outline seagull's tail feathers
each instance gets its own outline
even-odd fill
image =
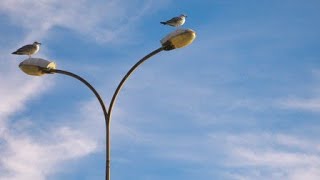
[[[18,52],[16,51],[14,52],[11,53],[13,54],[18,54]]]
[[[161,24],[166,25],[168,23],[164,22],[160,22]]]

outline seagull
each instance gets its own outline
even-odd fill
[[[174,26],[172,27],[177,27],[183,25],[185,23],[185,19],[187,16],[183,14],[179,15],[181,16],[175,17],[169,20],[164,22],[160,22],[161,24],[165,25]]]
[[[40,43],[36,41],[32,44],[29,44],[24,46],[20,48],[11,54],[22,55],[28,55],[30,59],[32,57],[30,56],[38,52],[40,48],[41,43]]]

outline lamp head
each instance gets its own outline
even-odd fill
[[[29,75],[38,76],[45,75],[43,74],[48,74],[48,70],[52,69],[56,69],[56,65],[54,62],[50,62],[50,61],[39,58],[28,58],[19,64],[19,68],[24,72]]]
[[[172,32],[165,37],[160,41],[164,49],[165,50],[169,51],[177,48],[181,48],[186,46],[192,43],[196,36],[196,32],[190,29],[179,29],[177,30]]]

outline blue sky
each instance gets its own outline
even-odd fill
[[[185,12],[188,16],[184,27],[197,31],[197,37],[193,44],[184,48],[158,54],[139,68],[127,82],[121,92],[115,106],[111,127],[112,150],[111,177],[118,180],[132,179],[143,180],[177,179],[254,180],[259,179],[318,180],[320,176],[320,124],[319,120],[320,114],[320,33],[320,1],[282,0],[239,1],[205,0],[184,2],[168,0],[158,1],[152,0],[76,1],[0,0],[0,46],[0,179],[11,180],[69,180],[74,179],[88,180],[104,178],[104,121],[98,102],[86,87],[74,79],[60,75],[49,75],[38,77],[27,76],[20,71],[18,64],[27,57],[10,55],[20,46],[37,41],[42,43],[40,52],[33,56],[55,61],[60,69],[71,71],[83,77],[93,84],[108,104],[117,84],[129,68],[142,57],[161,46],[159,40],[175,29],[158,23]]]

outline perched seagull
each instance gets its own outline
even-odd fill
[[[32,57],[30,56],[38,52],[40,48],[41,43],[40,43],[36,41],[32,44],[29,44],[24,46],[20,48],[11,54],[22,55],[28,55],[30,59]]]
[[[175,27],[177,27],[183,25],[185,23],[185,19],[187,16],[183,14],[179,15],[181,16],[175,17],[169,20],[164,22],[159,22],[164,25],[169,25]]]

